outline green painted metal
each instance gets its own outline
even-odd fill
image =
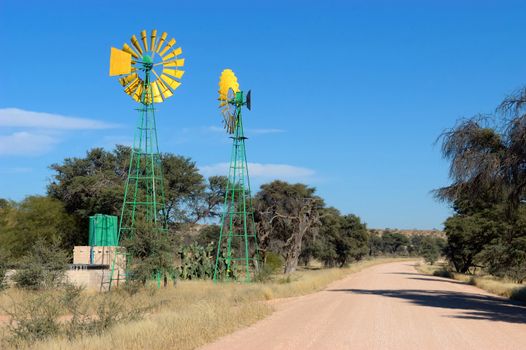
[[[130,157],[130,161],[121,212],[118,235],[117,239],[119,243],[126,237],[132,237],[135,233],[137,220],[142,219],[147,223],[152,223],[154,228],[158,229],[160,233],[165,233],[167,229],[167,211],[165,202],[164,181],[161,156],[159,152],[157,137],[157,131],[153,101],[148,101],[146,97],[147,90],[153,97],[153,91],[150,81],[150,72],[152,68],[151,57],[143,56],[144,85],[143,91],[140,99],[141,103],[138,109],[139,115],[134,136],[134,141]],[[110,290],[115,280],[115,262],[117,258],[117,253],[113,261],[109,283]],[[128,266],[131,262],[129,256],[127,256]],[[126,274],[120,279],[126,279]]]
[[[253,281],[254,274],[258,271],[260,265],[256,231],[250,186],[246,153],[245,140],[241,109],[247,104],[242,92],[238,92],[230,103],[235,104],[235,125],[229,170],[229,178],[225,194],[224,209],[221,221],[221,226],[217,249],[213,280],[216,282],[221,279],[226,280],[238,279],[247,282]],[[221,273],[221,264],[226,265],[226,271]]]
[[[118,246],[118,221],[116,216],[107,215],[101,214],[97,214],[90,217],[89,220],[89,246]]]

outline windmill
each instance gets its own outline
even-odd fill
[[[248,172],[242,114],[243,107],[251,110],[251,90],[246,95],[239,88],[236,76],[232,70],[224,69],[220,77],[219,86],[219,105],[223,118],[223,123],[226,131],[233,140],[228,182],[224,202],[224,211],[222,217],[214,273],[214,281],[223,278],[227,280],[238,279],[250,282],[259,265],[257,238]]]
[[[130,237],[135,233],[137,220],[141,219],[150,224],[161,232],[166,231],[167,225],[166,219],[168,214],[166,209],[161,158],[158,147],[154,104],[162,102],[173,95],[173,91],[181,85],[180,80],[185,72],[179,68],[184,67],[184,58],[179,57],[182,53],[182,48],[174,46],[177,40],[173,39],[166,41],[168,35],[165,31],[158,38],[157,30],[153,29],[149,36],[146,30],[141,31],[140,40],[133,34],[131,38],[131,46],[125,43],[121,50],[111,47],[109,76],[120,76],[119,81],[125,93],[131,96],[139,105],[137,109],[139,114],[134,137],[134,141],[130,156],[130,163],[127,176],[119,226],[118,241],[126,237]],[[115,279],[115,257],[110,273],[109,288]],[[160,271],[157,275],[160,284]]]

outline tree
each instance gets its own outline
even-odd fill
[[[526,247],[522,244],[526,231],[521,223],[526,192],[526,115],[526,88],[506,98],[497,109],[497,122],[491,120],[487,117],[476,116],[462,121],[456,126],[441,135],[443,157],[450,161],[450,176],[453,181],[451,185],[438,189],[435,193],[438,198],[453,204],[456,214],[445,222],[448,241],[445,251],[448,258],[458,271],[467,271],[474,264],[481,264],[494,274],[505,275],[507,271],[516,270],[516,279],[520,279],[520,273],[524,268],[521,263],[526,255]]]
[[[113,151],[109,152],[101,148],[95,148],[87,152],[85,158],[66,158],[62,164],[54,164],[50,166],[55,173],[51,182],[48,186],[48,195],[59,200],[64,204],[66,211],[74,216],[76,221],[76,229],[70,232],[67,241],[70,246],[87,244],[88,217],[98,213],[113,215],[120,215],[130,156],[130,148],[118,144]],[[225,181],[223,177],[211,177],[207,184],[193,161],[189,158],[166,153],[162,155],[165,196],[167,206],[168,222],[172,225],[179,223],[195,223],[203,219],[216,216],[220,205],[219,199],[224,192]]]
[[[382,249],[384,253],[393,255],[397,254],[406,253],[409,243],[409,239],[404,235],[398,232],[392,232],[388,231],[383,233],[381,237],[382,241]]]
[[[354,260],[358,261],[362,259],[366,256],[369,250],[368,247],[369,235],[365,224],[361,222],[360,218],[357,215],[349,214],[342,217],[341,233],[341,237],[337,244],[338,260],[341,266],[346,265],[350,260]]]
[[[440,255],[440,248],[435,238],[428,236],[422,237],[419,253],[424,259],[428,264],[434,264],[438,259]]]
[[[162,276],[165,288],[167,285],[168,276],[174,276],[175,272],[174,262],[175,254],[175,245],[174,236],[165,232],[161,231],[152,224],[140,219],[137,222],[136,229],[133,236],[127,237],[123,240],[123,245],[131,256],[130,271],[129,278],[132,283],[135,282],[145,285],[148,280],[159,274]]]
[[[60,200],[64,205],[66,211],[75,217],[77,229],[71,232],[66,240],[70,243],[70,248],[74,245],[86,245],[89,220],[89,216],[99,213],[119,216],[124,192],[124,184],[127,173],[127,165],[129,161],[130,149],[124,146],[117,146],[113,152],[108,152],[100,148],[95,148],[87,152],[85,158],[66,158],[62,164],[54,164],[50,167],[55,173],[51,182],[48,186],[48,196]]]
[[[66,213],[64,206],[60,201],[48,197],[38,196],[29,196],[18,204],[12,203],[0,210],[4,212],[4,229],[0,231],[0,246],[6,247],[10,254],[11,258],[15,259],[19,258],[25,254],[34,246],[36,241],[42,241],[50,244],[57,241],[63,247],[68,246],[68,233],[75,230],[75,223],[72,217]]]
[[[307,235],[315,234],[320,224],[319,216],[323,205],[323,200],[315,194],[315,189],[302,184],[291,184],[277,180],[262,186],[256,197],[256,213],[255,217],[258,224],[258,232],[260,236],[260,246],[264,252],[267,249],[281,253],[285,259],[284,272],[288,274],[295,271],[302,248],[303,238]]]
[[[200,202],[203,197],[206,186],[203,176],[199,172],[195,163],[189,158],[165,153],[162,156],[166,202],[169,222],[196,222],[201,218],[199,211]]]
[[[323,208],[320,215],[320,226],[317,232],[317,235],[307,236],[302,253],[302,258],[307,262],[312,257],[320,259],[326,267],[335,267],[338,262],[338,254],[336,250],[336,241],[340,235],[342,230],[342,217],[340,212],[336,208],[330,207],[328,208]]]

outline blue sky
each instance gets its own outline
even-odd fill
[[[515,1],[275,1],[237,3],[174,1],[159,2],[117,1],[23,1],[3,0],[0,4],[0,129],[0,196],[18,200],[29,194],[43,194],[52,173],[47,166],[68,157],[83,156],[87,149],[100,146],[111,149],[115,143],[130,144],[136,119],[133,102],[121,89],[116,79],[108,76],[109,48],[120,46],[143,29],[165,31],[178,40],[186,60],[186,73],[176,95],[157,107],[160,150],[192,157],[206,175],[221,174],[230,153],[230,143],[221,128],[221,117],[217,109],[217,81],[222,68],[233,68],[243,90],[253,90],[253,110],[244,114],[253,187],[276,178],[313,185],[330,206],[359,215],[370,227],[439,228],[450,213],[448,206],[433,199],[430,190],[448,184],[448,166],[434,142],[444,129],[453,126],[458,118],[492,111],[503,97],[523,85],[526,79],[525,2]]]

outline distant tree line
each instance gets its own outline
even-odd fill
[[[438,189],[435,193],[438,198],[451,204],[455,213],[445,221],[445,232],[447,236],[447,244],[444,251],[449,261],[455,270],[462,273],[471,272],[478,268],[497,276],[509,278],[522,283],[526,277],[526,89],[522,89],[506,98],[498,107],[494,115],[478,115],[461,121],[453,128],[445,132],[441,137],[443,156],[450,161],[450,176],[453,182],[448,186]]]

